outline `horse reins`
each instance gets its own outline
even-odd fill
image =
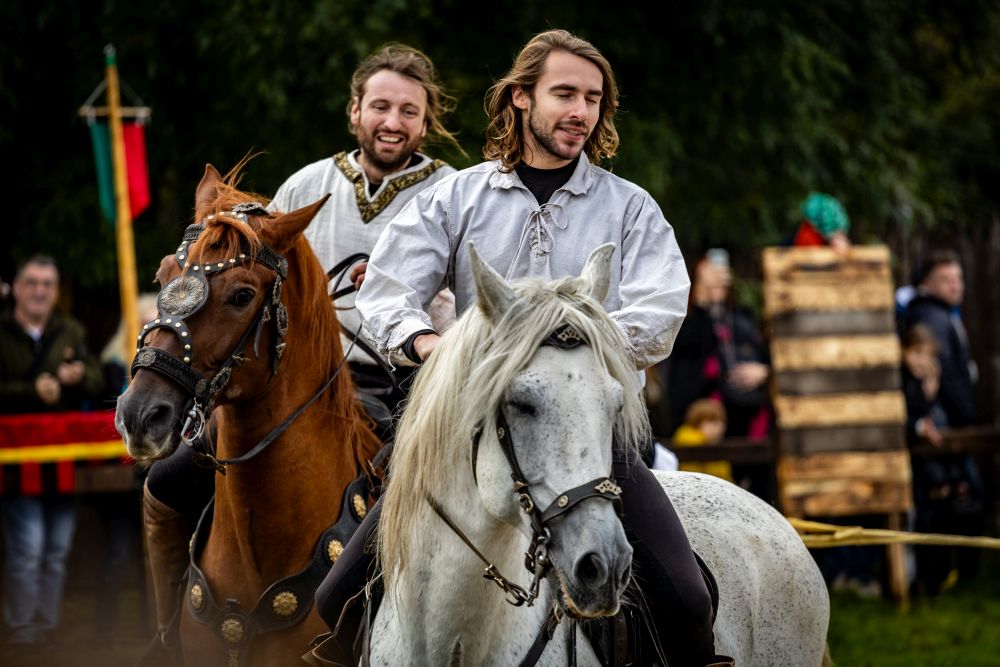
[[[532,536],[524,560],[525,567],[533,576],[527,591],[501,574],[494,564],[489,561],[448,515],[438,502],[428,494],[425,498],[433,510],[485,565],[483,576],[498,585],[506,596],[506,601],[514,606],[532,606],[538,596],[541,581],[552,566],[548,551],[551,535],[547,524],[568,512],[588,498],[601,498],[612,502],[617,512],[621,513],[621,488],[608,477],[597,478],[559,494],[545,509],[540,511],[529,490],[530,485],[519,464],[511,437],[511,431],[500,406],[496,413],[496,437],[511,469],[511,477],[519,506],[527,514],[532,527]],[[520,666],[527,667],[536,663],[564,614],[555,605]],[[585,340],[570,324],[564,324],[552,332],[540,345],[567,350],[587,345]],[[473,476],[477,479],[476,463],[482,431],[480,427],[473,436],[472,447]],[[571,651],[571,664],[575,664],[575,651]],[[575,639],[575,627],[571,633]]]

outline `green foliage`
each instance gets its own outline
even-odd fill
[[[460,106],[448,125],[457,131],[468,157],[444,145],[432,150],[461,167],[479,160],[484,125],[483,94],[531,34],[551,26],[565,27],[591,40],[612,60],[622,92],[621,149],[611,168],[650,190],[674,225],[688,256],[715,244],[738,252],[786,238],[794,227],[797,204],[812,189],[840,197],[851,215],[855,238],[877,238],[911,223],[972,225],[997,210],[1000,132],[1000,10],[993,0],[951,3],[862,0],[674,3],[651,12],[594,0],[492,3],[489,17],[475,17],[468,4],[454,0],[349,0],[275,3],[258,0],[194,3],[102,3],[95,15],[85,6],[42,0],[32,5],[9,3],[0,8],[0,148],[8,163],[7,190],[16,194],[8,257],[0,270],[8,278],[15,259],[43,248],[55,254],[72,280],[88,290],[112,286],[116,277],[111,238],[100,222],[90,148],[76,108],[103,77],[103,45],[115,42],[122,77],[155,112],[147,136],[153,193],[153,207],[135,222],[141,286],[190,220],[194,188],[207,161],[226,171],[248,153],[262,152],[248,167],[243,186],[269,196],[292,171],[354,143],[345,126],[349,76],[360,59],[383,42],[397,40],[423,48],[433,59]]]

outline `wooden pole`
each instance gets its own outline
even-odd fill
[[[112,44],[105,46],[108,111],[114,177],[116,208],[115,224],[120,294],[122,317],[125,325],[124,356],[128,367],[136,348],[135,342],[140,328],[137,304],[138,294],[133,230],[128,190],[118,75],[116,61],[116,52]]]

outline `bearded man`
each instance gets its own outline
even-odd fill
[[[419,50],[400,44],[387,44],[362,62],[352,76],[351,99],[347,111],[351,130],[357,138],[358,148],[329,157],[300,169],[281,185],[268,209],[289,212],[331,195],[325,206],[318,212],[304,234],[327,272],[355,253],[369,254],[391,218],[420,192],[456,170],[417,151],[428,135],[458,144],[442,123],[443,116],[452,109],[452,101],[442,88],[431,60]],[[178,587],[183,584],[188,561],[188,540],[214,489],[214,470],[194,465],[191,447],[180,447],[170,458],[153,464],[144,489],[144,523],[156,599],[158,635],[165,644],[176,605]],[[357,384],[392,409],[403,394],[380,366],[387,367],[373,347],[362,340],[345,341],[344,350],[351,348],[348,361]],[[336,300],[342,330],[356,337],[361,321],[353,307],[352,293]],[[438,327],[454,318],[453,300],[448,292],[437,297]],[[356,265],[349,279],[360,285],[366,264]]]
[[[592,250],[605,243],[614,243],[611,282],[604,306],[621,330],[621,344],[631,353],[637,372],[667,356],[685,315],[690,283],[673,231],[649,193],[592,163],[615,155],[619,140],[613,123],[619,96],[610,64],[593,45],[560,29],[538,34],[522,49],[509,73],[492,87],[485,100],[489,123],[484,155],[489,161],[462,171],[415,198],[391,223],[373,251],[357,303],[379,349],[394,362],[418,364],[432,354],[440,337],[426,309],[436,291],[448,286],[454,292],[459,314],[475,302],[476,290],[469,259],[470,240],[488,264],[508,280],[525,277],[552,279],[579,274]],[[644,580],[643,591],[671,666],[732,665],[732,659],[715,655],[711,596],[679,520],[657,480],[635,453],[615,448],[614,473],[624,506],[623,524]],[[341,615],[343,604],[361,588],[370,558],[362,547],[378,519],[378,505],[368,515],[317,593],[319,612],[331,627],[341,622],[326,658],[344,664],[350,661],[334,652],[337,641],[342,655],[351,644],[355,628],[350,609]]]
[[[306,166],[284,181],[270,205],[270,210],[291,211],[314,202],[329,193],[330,201],[320,210],[304,234],[327,272],[355,253],[369,255],[391,219],[420,192],[456,170],[417,151],[427,135],[458,145],[451,133],[442,125],[442,117],[451,110],[452,100],[441,88],[431,60],[418,50],[399,44],[389,44],[365,59],[353,74],[348,112],[350,129],[357,139],[358,149],[339,153]],[[385,374],[376,366],[381,360],[363,337],[351,349],[347,357],[358,385],[385,398],[392,409],[403,396],[385,384]],[[340,322],[348,337],[359,337],[361,320],[354,307],[354,294],[347,294],[336,300]],[[446,326],[453,318],[454,305],[449,291],[437,297],[433,307],[436,326]],[[367,263],[357,263],[350,275],[351,282],[360,285]]]

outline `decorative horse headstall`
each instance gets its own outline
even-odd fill
[[[282,285],[288,274],[288,261],[264,243],[254,256],[244,241],[237,256],[211,263],[188,265],[189,249],[205,230],[205,224],[192,224],[186,230],[175,256],[183,272],[161,289],[157,299],[158,315],[153,321],[143,326],[137,341],[137,354],[131,366],[132,375],[142,367],[166,376],[188,391],[193,402],[181,434],[182,440],[189,445],[200,436],[217,397],[230,380],[233,368],[249,360],[244,353],[250,337],[254,337],[253,351],[259,357],[259,343],[264,324],[273,320],[275,330],[272,359],[272,372],[277,373],[285,347],[284,337],[288,326],[287,310],[281,300]],[[191,367],[194,342],[185,320],[199,312],[207,302],[210,294],[210,277],[252,261],[262,263],[277,274],[273,286],[249,327],[235,346],[229,357],[210,379],[205,377]],[[179,337],[184,356],[178,357],[161,349],[146,346],[146,338],[154,329],[167,329]],[[245,202],[217,215],[247,223],[250,216],[266,216],[269,212],[258,202]],[[209,214],[205,222],[217,217]]]
[[[568,512],[584,500],[591,498],[601,498],[612,502],[619,513],[621,512],[621,488],[608,477],[597,478],[559,494],[544,510],[540,510],[531,495],[527,479],[519,465],[510,432],[502,407],[498,407],[496,414],[496,436],[511,469],[511,477],[519,505],[528,516],[532,527],[532,536],[528,550],[525,554],[525,567],[532,575],[532,580],[527,591],[505,577],[472,544],[435,500],[428,498],[432,507],[451,528],[479,557],[486,565],[484,577],[495,582],[506,593],[508,602],[516,606],[524,604],[531,606],[538,595],[541,581],[551,566],[547,550],[552,535],[546,524]],[[586,339],[570,324],[563,324],[548,335],[541,345],[567,350],[587,345]],[[472,450],[473,475],[477,478],[476,463],[482,432],[480,428],[473,437]]]

